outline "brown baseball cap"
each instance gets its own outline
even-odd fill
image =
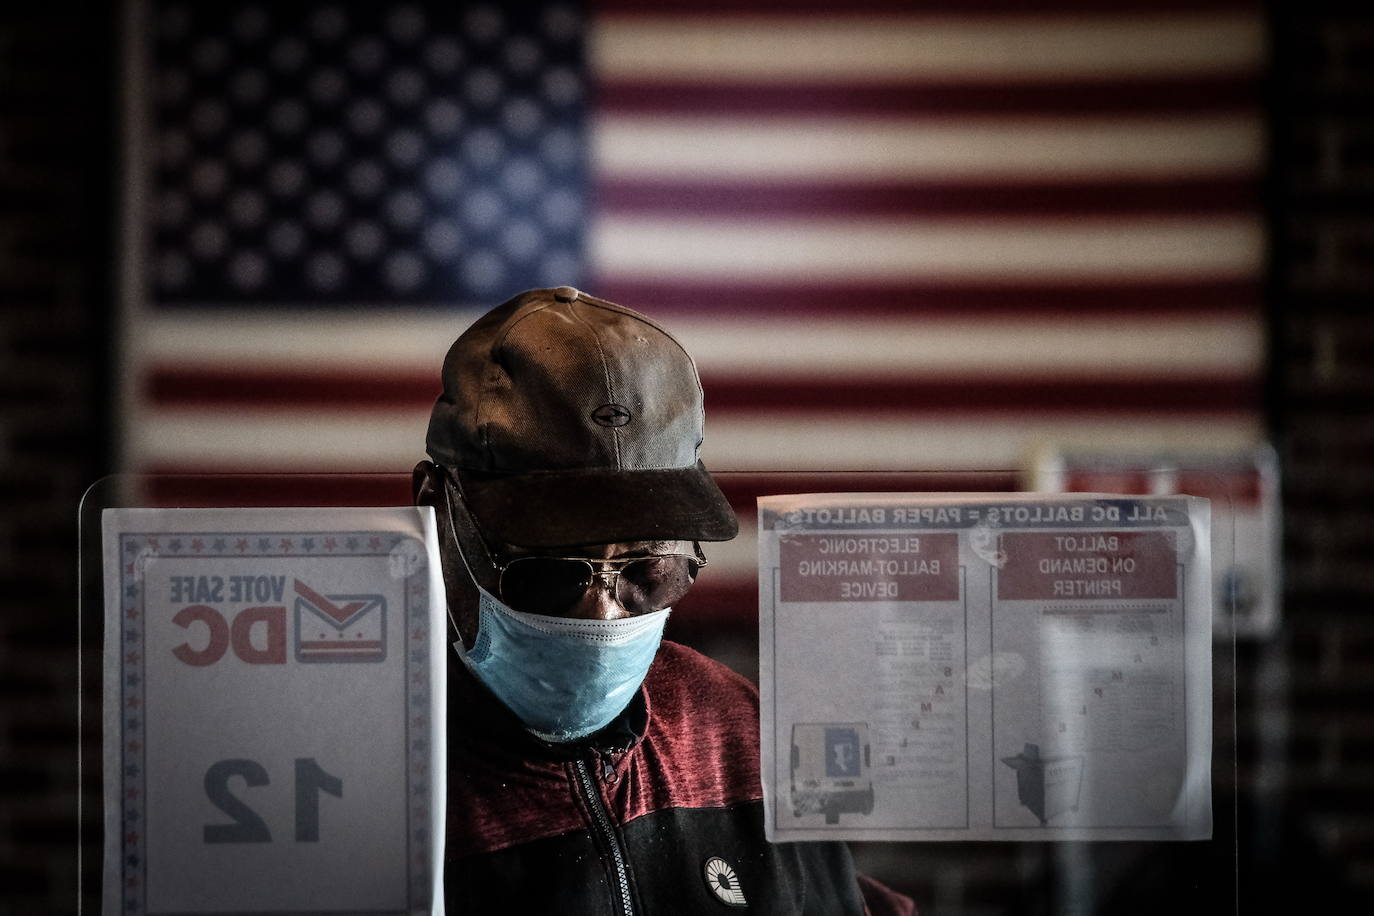
[[[692,359],[673,336],[643,314],[568,287],[524,291],[481,317],[453,343],[442,366],[443,391],[432,410],[426,445],[432,460],[455,471],[467,500],[483,529],[507,544],[538,548],[649,540],[726,540],[737,535],[738,523],[731,507],[698,458],[704,423],[702,388]]]

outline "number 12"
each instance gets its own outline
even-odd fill
[[[242,776],[247,787],[258,787],[270,784],[268,773],[260,763],[247,759],[226,759],[212,764],[205,774],[204,787],[211,802],[233,820],[233,824],[206,824],[202,830],[205,843],[228,843],[271,842],[271,833],[262,818],[229,790],[228,781],[232,776]],[[295,841],[300,842],[319,842],[319,793],[323,792],[342,799],[342,780],[324,771],[313,758],[296,758],[295,763]]]

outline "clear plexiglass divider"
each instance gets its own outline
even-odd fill
[[[1237,912],[1236,590],[1221,572],[1234,566],[1236,506],[1245,499],[1223,478],[1191,474],[1187,493],[1149,488],[1151,469],[1142,467],[1140,493],[1028,495],[1018,471],[717,471],[714,476],[741,519],[740,535],[732,542],[702,545],[709,565],[670,617],[666,638],[690,645],[762,685],[770,818],[850,842],[859,870],[915,898],[924,913],[1137,913],[1166,906],[1216,913]],[[102,523],[108,509],[406,507],[412,502],[410,471],[393,473],[256,475],[119,475],[92,484],[80,505],[79,709],[80,725],[79,911],[102,912],[109,829],[128,837],[161,827],[107,818],[106,694],[117,687],[107,670],[107,602]],[[1194,654],[1171,670],[1192,681],[1186,693],[1158,667],[1132,687],[1132,672],[1114,667],[1136,639],[1162,635],[1180,606],[1148,597],[1147,574],[1125,576],[1125,593],[1073,593],[1071,584],[1120,563],[1150,565],[1124,543],[1149,545],[1187,494],[1209,499],[1210,543],[1184,545],[1210,560],[1211,639],[1166,644]],[[1158,792],[1160,783],[1187,781],[1167,822],[1155,840],[1149,830],[1095,832],[1092,777],[1083,774],[1096,755],[1117,762],[1158,748],[1117,745],[1123,719],[1149,731],[1152,746],[1191,729],[1187,776],[1128,768],[1126,794]],[[845,703],[877,695],[878,712],[854,712],[832,705],[784,722],[774,692],[794,666],[814,666],[819,656],[790,650],[787,628],[807,612],[836,621],[835,640],[867,641],[877,654],[850,674]],[[269,774],[300,829],[311,813],[328,821],[332,763],[300,751],[294,773]],[[963,703],[959,754],[930,757],[930,732],[906,734],[894,707],[939,713],[914,694],[933,686]],[[258,811],[248,781],[228,781],[214,815],[237,829],[246,821],[221,814],[243,800],[274,837],[289,841],[293,823]],[[1041,720],[1044,740],[1023,740],[1034,728],[1010,736],[995,693],[998,686]],[[1019,653],[1009,651],[992,618],[1014,613],[1045,625]],[[951,822],[947,804],[893,803],[893,799],[945,799],[951,766],[959,770],[962,813]],[[216,627],[194,620],[186,627],[188,652],[211,650]],[[1098,728],[1053,734],[1066,707],[1076,704]],[[245,653],[270,650],[270,626],[242,633]],[[1199,781],[1196,726],[1204,709],[1210,750]],[[847,742],[863,743],[863,768],[848,771]],[[214,606],[187,576],[185,604]],[[1142,506],[1160,513],[1154,525],[1122,518]],[[938,612],[981,600],[990,607],[961,610],[936,627]],[[1205,654],[1211,690],[1199,689],[1197,652]],[[1210,806],[1210,831],[1197,838],[1201,798]],[[1128,614],[1084,614],[1084,598],[1098,611],[1116,601]],[[916,510],[920,506],[964,507],[963,518]],[[975,732],[1001,724],[1005,735],[996,746]],[[931,574],[940,561],[960,567],[959,579]],[[759,499],[801,494],[816,500],[765,500],[762,529]],[[1167,544],[1179,545],[1190,537],[1168,533]],[[1025,594],[1007,592],[1016,574]],[[1181,590],[1191,572],[1179,561]],[[139,855],[167,854],[146,844]],[[937,757],[939,773],[920,771]],[[837,786],[856,781],[860,794]]]

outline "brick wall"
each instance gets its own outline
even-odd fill
[[[1272,182],[1274,417],[1284,467],[1286,622],[1276,646],[1254,649],[1241,658],[1250,671],[1243,718],[1254,727],[1243,747],[1254,778],[1256,821],[1280,828],[1281,840],[1254,850],[1258,868],[1285,869],[1284,852],[1304,848],[1324,865],[1323,878],[1369,906],[1374,897],[1374,677],[1374,416],[1374,168],[1374,15],[1366,4],[1305,5],[1301,15],[1275,7],[1274,165]]]
[[[73,910],[76,861],[76,506],[84,488],[108,467],[106,336],[111,291],[109,255],[113,140],[111,13],[97,5],[51,2],[22,13],[7,4],[0,16],[0,825],[0,907],[11,913],[58,913]]]

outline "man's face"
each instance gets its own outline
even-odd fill
[[[688,591],[703,560],[696,544],[690,541],[636,541],[551,549],[530,549],[508,544],[460,543],[459,526],[444,523],[443,515],[455,511],[454,504],[461,497],[445,473],[442,478],[431,476],[432,488],[422,488],[420,502],[434,505],[440,516],[440,553],[450,609],[465,646],[473,645],[478,624],[478,607],[465,557],[490,556],[495,569],[474,564],[473,573],[487,590],[518,611],[571,618],[613,620],[654,612],[670,606]]]
[[[687,559],[694,557],[695,544],[682,541],[635,541],[550,550],[530,550],[511,545],[500,545],[496,559],[502,568],[499,597],[518,610],[570,618],[613,620],[661,610],[683,595],[695,576],[695,567]]]

